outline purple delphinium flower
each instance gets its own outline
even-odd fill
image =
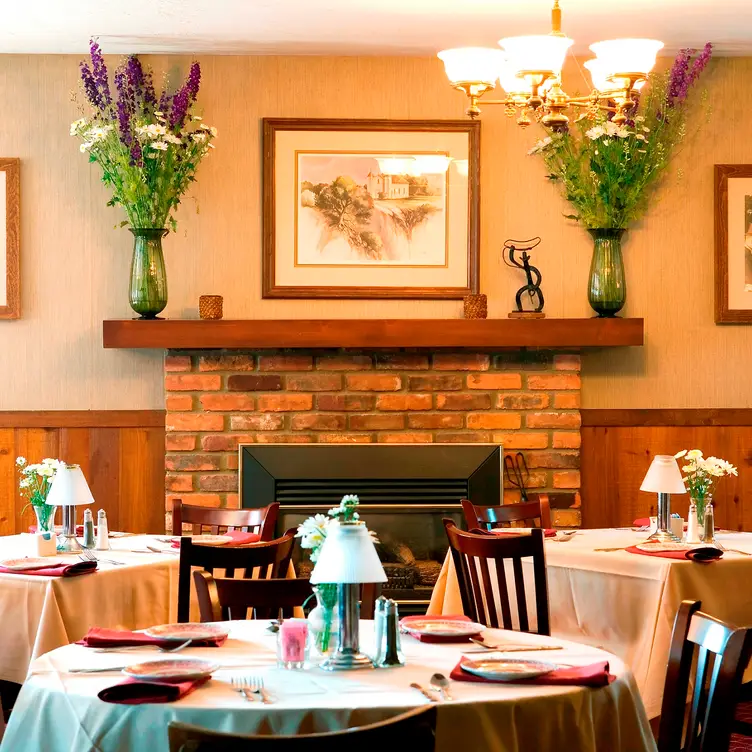
[[[687,89],[692,86],[707,65],[712,55],[712,45],[709,41],[705,45],[701,53],[695,60],[689,73]]]
[[[696,50],[690,49],[681,49],[674,62],[670,72],[668,89],[667,94],[667,101],[668,107],[673,107],[676,100],[682,101],[682,91],[686,97],[685,89],[687,76],[689,69],[689,61]]]
[[[90,41],[90,52],[92,64],[92,72],[95,83],[100,95],[103,105],[109,106],[112,101],[109,86],[108,73],[101,50],[97,42],[93,38]]]
[[[131,129],[131,118],[135,111],[133,91],[129,83],[125,64],[116,70],[114,78],[115,87],[117,92],[117,112],[119,131],[121,140],[126,146],[130,146],[133,140]]]
[[[171,129],[176,130],[180,129],[184,122],[190,106],[194,103],[199,92],[201,72],[199,62],[193,62],[187,79],[185,83],[178,91],[173,98],[169,121]]]
[[[130,149],[130,156],[131,164],[135,166],[143,166],[143,158],[141,145],[139,144],[138,140],[134,139]]]
[[[85,95],[92,106],[96,109],[101,111],[103,107],[100,95],[97,89],[92,72],[87,63],[82,61],[80,64],[81,79]]]

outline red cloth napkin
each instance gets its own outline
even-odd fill
[[[489,532],[493,534],[502,536],[507,535],[519,535],[521,534],[519,529],[511,528],[493,528],[487,532]],[[548,538],[551,537],[555,537],[558,532],[554,529],[550,529],[546,528],[548,529],[544,529],[544,537]]]
[[[84,638],[76,643],[88,647],[106,648],[113,647],[148,646],[157,646],[174,645],[176,641],[156,638],[140,632],[92,627],[88,631]],[[226,640],[226,636],[210,639],[193,641],[190,647],[220,647]]]
[[[700,547],[685,551],[646,551],[633,546],[625,549],[629,553],[681,560],[687,559],[699,563],[710,563],[723,557],[723,551],[713,547]]]
[[[50,566],[39,569],[27,570],[22,571],[9,569],[4,567],[0,567],[0,573],[28,575],[55,577],[69,577],[91,573],[97,570],[97,561],[82,561],[75,563],[62,563],[54,564],[51,562]]]
[[[226,547],[240,546],[260,542],[261,538],[260,534],[256,533],[240,531],[227,531],[221,535],[230,536],[232,540],[222,545]],[[180,541],[178,540],[172,543],[172,548],[180,548]]]
[[[406,616],[400,620],[400,628],[419,641],[427,643],[447,643],[468,642],[471,637],[462,635],[451,636],[415,633],[410,630],[410,623],[416,620],[426,620],[425,616],[416,615],[414,616]],[[442,615],[436,617],[442,620],[472,622],[470,618],[464,615]]]
[[[450,679],[458,681],[507,684],[554,686],[584,686],[597,688],[606,686],[617,678],[609,673],[609,664],[606,660],[584,666],[557,668],[549,673],[538,677],[513,681],[498,681],[484,678],[465,671],[461,668],[462,663],[467,660],[464,656],[450,673]]]
[[[102,690],[98,694],[99,699],[108,703],[136,705],[140,704],[173,702],[186,696],[207,682],[210,677],[205,677],[198,680],[179,683],[170,683],[129,679],[124,682]]]

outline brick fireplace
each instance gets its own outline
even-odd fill
[[[255,351],[236,350],[168,351],[165,360],[166,426],[166,507],[169,512],[172,498],[213,506],[238,507],[238,443],[363,443],[490,442],[502,444],[507,451],[523,451],[530,469],[530,487],[535,490],[579,490],[580,404],[580,355],[552,350],[487,352],[367,351]],[[563,527],[580,525],[580,510],[569,507],[554,510],[554,523]],[[507,485],[505,502],[517,500],[517,492]]]

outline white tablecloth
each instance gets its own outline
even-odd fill
[[[552,632],[554,636],[601,647],[618,656],[629,665],[636,679],[649,717],[658,716],[660,710],[673,622],[680,602],[685,599],[701,600],[704,611],[738,626],[752,626],[752,590],[747,586],[752,580],[752,557],[727,551],[722,560],[706,565],[685,561],[638,555],[624,551],[602,552],[593,549],[624,547],[644,541],[648,534],[624,530],[582,530],[565,543],[547,539],[545,545]],[[462,613],[462,606],[452,557],[448,555],[432,598],[428,613]],[[724,546],[752,553],[752,533],[720,533],[717,538]]]
[[[405,636],[402,641],[409,665],[400,668],[329,673],[316,669],[292,672],[275,668],[275,636],[266,631],[266,621],[233,623],[230,638],[222,648],[186,649],[180,655],[215,659],[222,666],[209,683],[176,703],[129,706],[109,704],[96,699],[98,691],[121,680],[117,673],[82,676],[65,673],[70,668],[109,666],[159,657],[153,649],[100,654],[74,644],[37,659],[17,701],[1,748],[2,752],[134,752],[166,750],[167,724],[174,720],[232,733],[302,733],[340,729],[386,718],[427,702],[422,695],[408,686],[413,680],[427,684],[432,673],[440,671],[448,675],[465,646],[424,644]],[[583,645],[567,644],[565,650],[545,653],[548,660],[584,665],[607,658],[616,680],[605,688],[550,687],[452,682],[451,692],[455,700],[439,706],[437,752],[527,752],[562,749],[572,752],[629,752],[655,751],[655,744],[632,676],[619,659]],[[232,676],[263,675],[266,688],[277,698],[274,704],[249,703],[230,686]],[[372,647],[372,622],[361,622],[361,643],[366,652]],[[531,643],[550,642],[550,638],[526,636]],[[540,660],[541,652],[527,654]]]
[[[168,547],[152,536],[133,536],[111,540],[112,552],[94,552],[100,556],[127,563],[123,567],[101,562],[97,573],[67,578],[44,577],[20,574],[0,574],[0,617],[2,621],[2,640],[0,644],[0,680],[23,683],[30,661],[51,650],[82,638],[90,626],[130,629],[138,629],[175,620],[177,605],[178,559],[175,554],[129,553],[126,549],[145,549],[146,544],[161,548]],[[30,555],[28,535],[0,537],[0,560]],[[64,559],[77,560],[75,555],[48,557],[51,563]]]

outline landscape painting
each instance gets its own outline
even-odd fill
[[[447,262],[447,173],[423,174],[405,171],[416,161],[414,154],[308,153],[298,152],[296,169],[298,188],[295,235],[295,265],[443,267]]]

